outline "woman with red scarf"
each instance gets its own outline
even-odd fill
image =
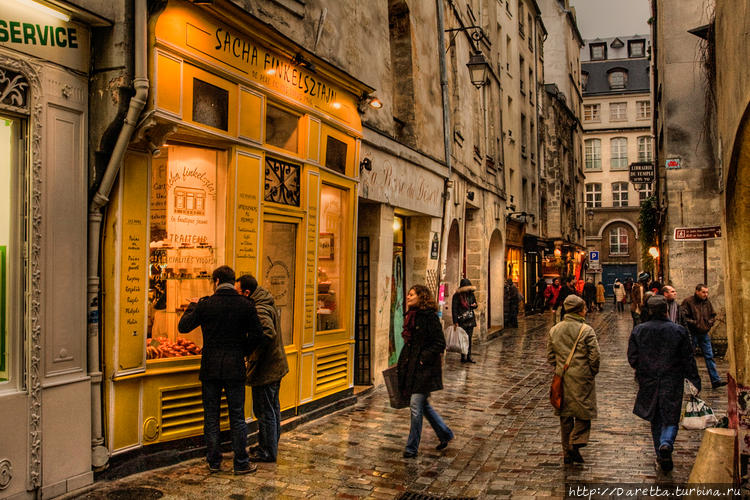
[[[438,307],[428,288],[422,285],[416,285],[409,290],[406,299],[406,313],[403,332],[404,345],[398,360],[398,371],[399,387],[405,397],[410,397],[411,428],[403,456],[407,458],[416,457],[421,437],[423,417],[426,417],[439,439],[436,449],[441,450],[447,447],[449,441],[453,439],[454,434],[428,402],[430,393],[442,389],[442,354],[445,349],[445,340],[440,321],[437,315]]]

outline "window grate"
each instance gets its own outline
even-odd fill
[[[357,237],[356,303],[356,329],[355,352],[355,385],[371,385],[370,359],[370,251],[369,237]]]

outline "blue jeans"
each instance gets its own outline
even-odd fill
[[[678,425],[674,424],[663,424],[658,415],[658,409],[657,411],[657,415],[651,423],[651,431],[655,450],[658,456],[660,446],[665,445],[669,445],[670,449],[673,449],[675,440],[678,432]]]
[[[453,438],[454,434],[444,422],[440,416],[428,402],[429,394],[412,393],[410,401],[411,423],[409,436],[407,441],[406,448],[406,452],[416,453],[418,449],[421,438],[423,420],[423,416],[426,417],[440,441],[448,441]]]
[[[279,397],[280,381],[266,385],[252,387],[252,397],[253,411],[258,421],[258,439],[259,453],[265,457],[275,460],[277,458],[278,444],[281,432],[281,417]]]
[[[708,373],[712,384],[713,384],[723,381],[718,373],[713,357],[712,345],[708,334],[693,334],[692,337],[694,346],[700,346],[702,351]]]
[[[207,450],[207,460],[209,465],[219,467],[222,457],[220,446],[220,407],[222,388],[225,393],[228,406],[228,412],[234,456],[234,468],[239,469],[248,467],[249,459],[247,451],[247,428],[244,416],[245,388],[244,381],[204,380],[202,384],[202,393],[204,413],[204,434]]]

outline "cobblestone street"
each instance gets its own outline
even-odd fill
[[[563,466],[560,452],[558,419],[554,416],[548,398],[551,369],[545,361],[546,337],[552,319],[550,313],[521,319],[520,328],[504,330],[499,337],[477,347],[477,365],[460,364],[457,354],[448,354],[444,372],[445,390],[435,394],[431,402],[457,436],[443,452],[434,450],[438,440],[426,422],[418,458],[405,460],[401,455],[409,429],[408,409],[392,410],[383,386],[358,401],[355,405],[315,421],[309,422],[282,436],[278,464],[258,464],[258,473],[236,477],[231,474],[231,458],[226,454],[221,473],[210,475],[202,458],[165,468],[141,473],[115,481],[97,483],[94,488],[76,497],[89,499],[126,498],[114,493],[125,488],[153,488],[165,494],[162,498],[229,498],[237,500],[263,498],[397,498],[406,491],[445,497],[496,498],[511,497],[562,497],[565,482],[634,483],[686,482],[703,432],[680,430],[675,447],[675,469],[668,477],[656,473],[648,424],[631,413],[637,387],[625,356],[632,319],[627,311],[619,315],[609,310],[591,315],[588,321],[596,328],[602,353],[601,370],[597,380],[599,418],[593,422],[590,446],[581,450],[586,462],[581,466]],[[711,390],[702,357],[697,359],[705,389],[701,394],[721,418],[726,412],[726,390]],[[728,365],[724,359],[717,360],[719,371],[725,373]],[[148,497],[148,491],[140,490],[139,498]]]

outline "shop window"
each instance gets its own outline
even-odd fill
[[[215,268],[222,264],[224,231],[224,207],[226,203],[223,186],[226,170],[223,153],[215,150],[183,146],[169,146],[162,149],[161,154],[153,159],[151,176],[148,313],[147,334],[148,340],[147,359],[153,359],[200,355],[202,343],[200,327],[187,334],[178,334],[177,327],[179,320],[191,301],[213,293],[211,274]]]
[[[346,166],[347,150],[348,148],[346,143],[335,138],[329,135],[326,142],[326,155],[325,166],[343,174],[345,174]]]
[[[228,131],[229,101],[229,91],[198,79],[194,77],[193,82],[193,111],[192,120],[224,131]]]
[[[298,153],[298,133],[300,117],[296,114],[290,112],[270,104],[266,108],[266,120],[265,124],[266,132],[266,143],[271,145],[294,153]]]
[[[347,234],[346,227],[346,216],[348,207],[346,190],[323,184],[321,191],[320,210],[321,216],[318,243],[318,292],[317,325],[318,331],[334,330],[344,327],[344,304],[341,303],[344,291],[341,286],[346,282],[344,274],[347,270],[344,263],[345,250],[342,246],[342,235]]]
[[[263,264],[261,284],[268,289],[274,299],[275,305],[279,312],[282,338],[285,346],[293,343],[295,300],[295,263],[297,252],[297,224],[292,222],[272,221],[266,221],[263,225]]]
[[[277,203],[294,206],[300,206],[300,165],[283,161],[272,157],[266,157],[264,177],[264,200]]]

